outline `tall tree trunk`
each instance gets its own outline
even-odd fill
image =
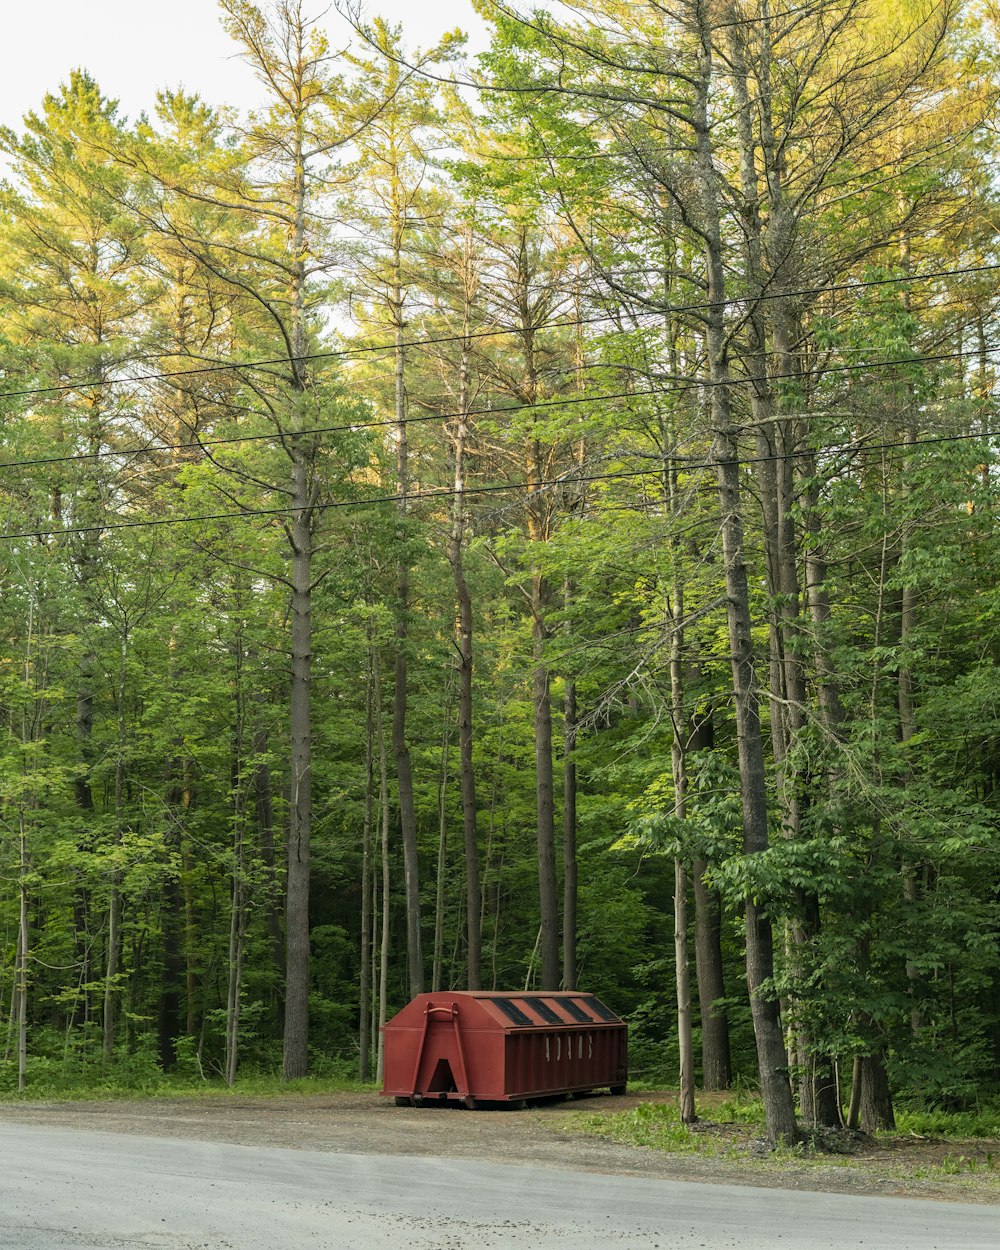
[[[286,529],[291,551],[291,679],[289,701],[290,752],[290,792],[286,882],[286,985],[283,1046],[283,1079],[295,1080],[307,1075],[309,1063],[310,914],[310,872],[312,809],[312,765],[311,684],[313,631],[312,612],[314,536],[313,531],[317,487],[310,472],[316,449],[307,428],[306,406],[308,389],[306,312],[307,276],[304,257],[307,253],[305,138],[301,121],[296,125],[294,161],[294,223],[291,233],[290,386],[291,416],[288,444],[291,461],[290,505],[291,519]]]
[[[917,622],[916,591],[907,575],[900,592],[899,635],[899,659],[897,669],[897,704],[899,723],[899,738],[904,747],[912,738],[916,729],[912,663],[909,651]],[[911,1003],[911,1031],[916,1035],[923,1029],[923,1019],[919,1004],[920,978],[915,961],[907,958],[905,965]],[[906,863],[903,867],[903,892],[908,902],[916,904],[920,899],[919,866]],[[912,541],[912,521],[908,515],[904,515],[900,535],[900,557],[904,562]],[[906,508],[912,494],[909,483],[903,483],[903,503]],[[907,444],[912,445],[917,439],[911,422],[905,436]],[[904,756],[904,784],[909,778],[909,770]]]
[[[836,673],[829,657],[829,645],[826,637],[831,615],[827,582],[827,562],[822,535],[815,456],[808,450],[803,461],[803,476],[809,484],[803,495],[803,509],[807,534],[805,568],[805,599],[813,634],[813,652],[820,714],[823,724],[833,740],[840,740],[843,735],[844,712]],[[834,1125],[840,1122],[840,1104],[835,1063],[827,1056],[815,1056],[813,1069],[810,1075],[812,1097],[816,1121],[821,1124]]]
[[[12,975],[3,1060],[4,1064],[10,1062],[14,1047],[17,1018],[17,1010],[19,987],[18,979],[21,961],[20,928],[18,927],[15,939],[15,957],[12,969]]]
[[[578,731],[577,684],[571,671],[565,677],[563,708],[564,747],[563,752],[563,818],[562,823],[563,911],[562,915],[563,987],[567,989],[575,988],[577,983],[577,954],[579,879],[577,848],[577,771],[576,752]],[[582,295],[578,280],[575,293],[575,315],[578,322],[575,339],[574,365],[577,375],[576,388],[582,399],[586,392],[586,360]],[[565,577],[563,586],[564,628],[568,635],[572,629],[572,609],[575,589],[571,577]],[[582,477],[586,458],[586,439],[581,435],[575,449],[575,461]],[[575,513],[582,514],[585,504],[585,487],[581,485],[571,507]]]
[[[715,1091],[729,1089],[732,1079],[728,1016],[724,1003],[725,989],[721,942],[721,906],[718,894],[704,882],[707,865],[704,861],[696,861],[693,866],[696,923],[695,929],[696,965],[702,1041],[702,1083],[705,1090]]]
[[[379,804],[381,835],[381,872],[382,894],[381,936],[379,960],[378,1032],[376,1071],[377,1081],[381,1084],[384,1077],[384,1032],[387,1016],[391,894],[390,885],[390,826],[388,769],[382,711],[382,698],[381,679],[376,652],[374,680],[379,771]]]
[[[76,732],[80,753],[80,768],[74,780],[74,793],[77,806],[82,811],[92,811],[94,806],[90,777],[93,748],[92,744],[94,709],[94,697],[93,688],[96,657],[91,646],[87,644],[79,665],[79,687],[77,695]],[[89,591],[84,594],[85,605],[89,595]]]
[[[23,807],[19,815],[18,921],[17,938],[17,957],[15,975],[17,1031],[17,1087],[20,1094],[26,1089],[27,1066],[27,1038],[29,954],[28,899],[27,885],[29,870],[27,823]]]
[[[476,782],[473,755],[473,609],[471,592],[464,573],[465,491],[465,461],[470,401],[469,374],[470,341],[468,337],[472,279],[468,265],[469,245],[466,241],[465,290],[458,404],[459,411],[454,434],[454,492],[451,530],[448,553],[453,573],[457,604],[457,644],[459,656],[459,745],[466,894],[467,971],[466,982],[468,989],[481,988],[481,959],[482,937],[480,864],[477,819]]]
[[[547,631],[545,625],[544,582],[541,574],[536,572],[532,578],[534,735],[535,743],[536,794],[536,814],[540,915],[541,990],[558,990],[560,983],[559,930],[554,819],[552,735],[550,675],[544,652]]]
[[[678,1085],[679,1112],[682,1123],[691,1124],[698,1120],[695,1098],[695,1083],[690,976],[690,963],[688,949],[688,911],[687,907],[688,873],[682,860],[678,858],[674,864],[674,928],[675,972],[679,1058]]]
[[[254,757],[258,761],[253,780],[257,836],[265,883],[264,898],[265,922],[273,972],[276,981],[275,1000],[281,1008],[278,1014],[283,1016],[283,988],[286,964],[281,902],[284,892],[281,868],[276,858],[274,833],[275,825],[273,791],[271,768],[266,757],[269,749],[269,731],[262,718],[269,699],[264,690],[255,689],[251,696],[258,720],[253,742]]]
[[[682,858],[677,856],[674,866],[674,944],[679,1066],[678,1082],[680,1119],[685,1125],[696,1121],[694,1057],[688,937],[688,873]],[[671,741],[671,758],[674,793],[674,818],[684,822],[687,814],[687,776],[685,750],[686,720],[683,674],[683,637],[684,599],[679,573],[675,568],[675,582],[671,605],[671,636],[670,665],[672,734]],[[675,512],[675,475],[671,471],[671,514]]]
[[[667,541],[672,568],[672,578],[667,615],[670,640],[669,658],[671,739],[671,771],[674,791],[673,816],[682,829],[687,816],[687,771],[688,717],[685,698],[684,635],[685,598],[683,575],[677,541],[672,531]],[[688,939],[688,876],[683,842],[674,863],[674,948],[679,1066],[678,1077],[679,1112],[682,1123],[689,1124],[697,1121],[690,967]],[[674,449],[677,442],[676,431],[661,422],[660,438],[664,453],[664,488],[668,520],[672,525],[679,522],[683,509],[678,487],[677,468]]]
[[[450,744],[451,684],[449,675],[445,699],[438,792],[439,836],[438,841],[437,871],[435,886],[435,925],[432,961],[432,978],[431,987],[433,992],[440,991],[442,983],[445,911],[447,859],[447,811],[448,757]]]
[[[191,1038],[199,1032],[199,1020],[203,1018],[203,997],[197,993],[198,986],[196,954],[199,931],[192,879],[193,869],[190,842],[182,836],[180,843],[181,865],[181,884],[183,900],[185,969],[185,995],[186,1009],[185,1032]]]
[[[559,989],[561,971],[554,813],[554,775],[552,743],[551,678],[547,657],[549,588],[542,568],[531,558],[529,602],[532,628],[532,685],[536,795],[536,835],[538,868],[540,927],[536,946],[541,956],[540,988],[549,991]],[[521,401],[530,408],[539,398],[539,374],[536,356],[536,312],[531,299],[531,268],[527,227],[519,228],[513,301],[518,310],[524,374],[519,393]],[[525,485],[528,492],[527,527],[529,544],[543,544],[549,539],[550,510],[542,491],[546,460],[537,426],[537,417],[533,417],[524,458]],[[534,954],[529,962],[529,975],[533,964]]]
[[[290,698],[291,791],[289,810],[289,837],[286,883],[286,987],[283,1072],[286,1080],[301,1078],[308,1072],[310,957],[309,919],[312,798],[310,689],[312,621],[312,562],[311,501],[306,461],[301,447],[296,446],[293,464],[293,483],[291,631],[292,663]]]
[[[121,872],[116,865],[109,873],[108,923],[104,997],[102,1053],[105,1064],[110,1063],[113,1056],[115,1041],[118,987],[117,981],[121,959]],[[114,778],[115,849],[121,846],[124,836],[124,798],[126,731],[127,662],[129,638],[127,624],[123,622],[119,656],[119,669],[116,693],[117,703],[117,736]]]
[[[406,736],[406,723],[408,690],[409,562],[404,550],[397,563],[395,677],[392,728],[393,749],[395,757],[404,863],[409,989],[412,998],[424,991],[424,975],[420,915],[419,864],[411,759]],[[397,485],[401,523],[399,539],[405,545],[408,510],[408,456],[402,313],[403,295],[398,283],[395,290],[396,307],[396,355],[395,374],[397,465]],[[395,259],[398,271],[399,255],[397,250]]]
[[[176,1041],[182,1031],[181,1012],[181,992],[185,954],[183,939],[184,911],[179,871],[170,871],[164,882],[164,895],[161,919],[163,956],[157,1019],[157,1042],[160,1067],[166,1072],[171,1071],[176,1063]],[[188,771],[190,762],[178,760],[175,752],[182,749],[181,740],[174,740],[166,766],[168,819],[164,840],[172,856],[175,852],[180,861],[190,798]],[[176,629],[172,626],[168,646],[168,668],[167,689],[175,690],[177,640]],[[188,951],[187,958],[193,962],[193,952]]]
[[[764,307],[759,304],[750,318],[754,351],[750,370],[759,378],[750,395],[761,460],[758,470],[765,523],[764,535],[772,603],[770,639],[771,711],[775,761],[778,769],[784,836],[800,838],[814,780],[807,775],[796,749],[806,722],[806,682],[799,577],[800,555],[794,508],[797,501],[796,469],[804,444],[802,420],[781,411],[769,382]],[[770,28],[766,25],[754,34],[757,44],[756,77],[759,99],[750,102],[745,29],[735,24],[727,30],[734,72],[732,80],[739,111],[741,187],[749,205],[744,232],[748,273],[753,290],[767,291],[775,374],[782,380],[799,373],[799,359],[792,345],[799,336],[788,301],[779,295],[795,256],[794,220],[786,204],[783,169],[772,128]],[[803,1116],[814,1123],[839,1125],[839,1111],[830,1056],[815,1053],[813,1040],[800,1020],[795,1025]],[[799,890],[798,914],[788,928],[791,962],[804,975],[808,949],[819,933],[820,905],[815,890]],[[768,203],[767,228],[761,222],[758,167],[762,172]]]
[[[577,779],[575,754],[577,738],[577,697],[575,680],[568,678],[565,684],[564,709],[563,815],[563,987],[569,990],[577,987],[577,916],[578,894],[577,833]],[[567,587],[567,599],[572,592]]]
[[[245,763],[246,717],[246,696],[244,686],[244,643],[242,630],[238,630],[235,641],[234,692],[234,724],[232,754],[233,837],[230,900],[230,925],[227,970],[226,1031],[224,1062],[224,1078],[229,1088],[234,1084],[239,1061],[239,1036],[241,1009],[246,917],[246,831],[247,781]]]
[[[712,35],[705,12],[697,10],[701,43],[694,112],[697,166],[702,204],[709,307],[706,316],[706,341],[711,389],[711,417],[715,440],[713,451],[720,496],[723,554],[739,762],[745,853],[758,854],[768,849],[768,835],[763,746],[755,674],[748,583],[743,547],[743,523],[737,429],[732,417],[729,390],[730,380],[724,319],[725,284],[718,186],[712,151],[707,96],[712,73]],[[745,900],[747,977],[768,1135],[772,1141],[796,1141],[797,1131],[778,1002],[767,987],[773,974],[773,942],[770,922],[753,896]]]
[[[894,1130],[896,1126],[883,1052],[879,1051],[869,1056],[860,1057],[858,1064],[860,1125],[865,1133]]]
[[[239,1039],[245,942],[246,908],[246,797],[241,759],[235,779],[233,826],[233,866],[231,884],[230,932],[229,937],[224,1075],[227,1086],[232,1087],[235,1081],[239,1060]]]
[[[359,1010],[359,1080],[363,1083],[368,1081],[371,1055],[370,1026],[371,1022],[372,926],[373,906],[372,837],[374,761],[373,756],[373,707],[372,638],[369,632],[368,653],[365,680],[365,731],[364,764],[365,788],[362,841],[362,854]]]
[[[161,910],[161,923],[163,947],[162,975],[157,1013],[157,1046],[160,1065],[164,1072],[170,1072],[176,1063],[176,1040],[181,1030],[181,1004],[180,989],[183,966],[180,927],[183,915],[182,897],[176,873],[170,872],[163,884],[163,906]]]
[[[697,859],[692,866],[695,906],[695,934],[696,968],[701,1029],[702,1079],[704,1090],[728,1090],[732,1080],[732,1069],[728,1017],[725,1000],[725,981],[722,951],[722,905],[718,892],[706,883],[707,862]],[[714,743],[714,717],[710,709],[692,718],[687,741],[688,753],[711,749]]]

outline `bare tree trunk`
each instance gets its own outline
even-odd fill
[[[724,1004],[725,990],[721,944],[721,906],[717,893],[706,884],[704,878],[708,865],[702,861],[696,861],[693,866],[696,925],[696,963],[702,1042],[702,1079],[704,1090],[728,1090],[732,1080],[728,1017]]]
[[[27,1023],[29,944],[27,879],[29,870],[27,831],[27,822],[22,808],[19,823],[18,921],[17,942],[17,960],[15,977],[18,1050],[18,1093],[24,1093],[26,1086],[27,1064]]]
[[[577,736],[577,701],[575,680],[567,679],[565,685],[564,710],[563,814],[563,988],[568,989],[577,988],[577,916],[578,894],[577,833],[577,781],[575,755]]]
[[[281,870],[276,858],[274,833],[275,823],[271,768],[266,758],[269,745],[269,733],[266,725],[259,723],[254,736],[254,756],[259,762],[254,775],[254,801],[258,841],[265,877],[265,920],[272,965],[278,984],[276,1000],[282,1006],[286,964],[281,902],[284,892]],[[258,710],[258,716],[262,715],[267,702],[266,693],[256,690],[251,697]]]
[[[897,705],[899,721],[899,740],[905,746],[914,735],[916,729],[913,674],[909,649],[917,623],[917,593],[907,576],[900,592],[899,641],[900,658],[897,669]],[[924,1023],[919,1004],[920,978],[915,961],[907,958],[905,965],[911,1003],[911,1030],[915,1035],[920,1033]],[[920,898],[919,866],[907,863],[903,869],[903,882],[904,898],[915,904]],[[912,540],[912,523],[909,516],[904,516],[900,537],[900,556],[904,561]],[[916,439],[911,423],[906,434],[906,442],[911,445]],[[904,506],[911,493],[908,483],[903,485]]]
[[[365,789],[362,846],[362,858],[359,1011],[359,1080],[363,1083],[368,1081],[371,1052],[371,1039],[370,1034],[371,1012],[372,886],[373,751],[373,711],[372,640],[369,633],[369,653],[366,668],[365,695],[365,738],[364,759]]]
[[[310,958],[309,915],[312,800],[310,691],[312,635],[312,494],[305,454],[300,434],[293,436],[293,485],[291,537],[292,549],[291,637],[292,667],[290,698],[291,792],[286,887],[286,987],[283,1073],[285,1081],[301,1078],[308,1072]]]
[[[546,617],[550,592],[542,569],[532,560],[529,600],[532,625],[532,683],[536,787],[536,832],[538,867],[540,924],[538,944],[541,957],[540,989],[557,990],[560,984],[561,971],[554,814],[554,776],[552,744],[551,677],[545,652],[549,631]],[[519,329],[524,357],[524,376],[521,391],[522,401],[531,406],[538,398],[539,383],[536,356],[536,328],[531,299],[531,279],[526,227],[520,228],[514,298],[520,317]],[[541,544],[548,540],[550,516],[540,488],[545,474],[545,457],[537,429],[533,429],[525,450],[525,485],[529,493],[526,521],[530,544]]]
[[[246,807],[247,801],[245,767],[246,703],[243,668],[244,645],[242,635],[238,632],[235,650],[235,717],[232,756],[233,828],[230,925],[227,976],[226,1031],[224,1062],[224,1078],[228,1087],[234,1085],[239,1059],[239,1038],[246,915]]]
[[[738,457],[733,428],[720,422],[716,432],[716,455],[723,517],[723,543],[741,783],[745,852],[752,855],[767,850],[768,841],[763,748],[755,683],[748,587],[744,560]],[[777,1001],[764,987],[773,975],[772,925],[754,898],[748,897],[745,902],[747,976],[769,1136],[773,1141],[794,1141],[797,1136],[786,1055]],[[723,388],[719,385],[712,395],[721,395]],[[709,299],[721,298],[712,292]]]
[[[446,694],[442,734],[440,770],[438,792],[439,830],[435,903],[435,925],[432,964],[432,992],[440,991],[442,982],[447,856],[447,816],[446,801],[448,777],[448,755],[450,743],[451,685],[449,678]]]
[[[396,763],[400,820],[403,848],[406,909],[409,988],[411,998],[423,992],[424,976],[420,916],[419,866],[411,760],[406,735],[406,722],[408,691],[409,575],[408,559],[404,552],[397,563],[395,681],[392,726],[393,749]],[[408,510],[408,455],[402,314],[403,295],[397,278],[395,290],[396,341],[395,388],[396,405],[397,487],[401,520],[401,539],[405,542]],[[398,275],[399,260],[398,241],[394,260]]]
[[[382,881],[379,863],[375,854],[380,842],[375,836],[372,845],[371,898],[370,903],[371,925],[371,937],[369,983],[371,987],[369,997],[368,1030],[370,1058],[369,1063],[369,1080],[372,1062],[376,1058],[379,1029],[378,1007],[381,983],[379,973],[381,942],[381,929],[380,925],[381,911]],[[373,818],[372,833],[377,836],[378,830]]]
[[[546,635],[542,575],[536,572],[532,580],[533,650],[534,667],[533,684],[536,785],[536,811],[540,914],[541,990],[558,990],[560,983],[559,932],[554,824],[553,771],[550,676],[544,653]]]
[[[675,859],[674,905],[674,934],[676,995],[678,1019],[679,1071],[678,1078],[679,1110],[682,1123],[688,1124],[696,1122],[694,1058],[690,974],[687,933],[688,918],[687,905],[688,875],[682,860]]]
[[[102,1052],[105,1063],[110,1062],[113,1055],[115,1035],[115,1004],[121,939],[120,932],[120,920],[121,912],[118,874],[114,872],[112,876],[108,908],[108,924],[102,1028]]]
[[[697,1121],[688,932],[688,877],[682,848],[674,863],[674,943],[679,1069],[678,1076],[679,1110],[682,1123],[689,1124]],[[671,767],[674,792],[673,815],[679,823],[687,819],[687,715],[684,684],[684,629],[685,600],[683,579],[675,540],[672,536],[667,540],[674,570],[668,613],[670,632],[669,671],[670,675]],[[675,462],[672,458],[664,462],[664,482],[669,520],[678,521],[681,511]]]
[[[108,925],[103,1018],[102,1054],[104,1063],[110,1063],[114,1050],[116,1023],[117,979],[121,957],[121,872],[115,867],[109,873],[110,892],[108,908]],[[115,846],[120,846],[124,835],[125,725],[125,703],[127,688],[128,630],[123,622],[123,634],[120,642],[119,669],[116,695],[118,704],[117,725],[117,747],[114,776]]]
[[[562,916],[563,954],[563,988],[575,988],[577,983],[577,945],[579,886],[577,850],[577,774],[576,751],[578,734],[577,685],[573,673],[566,673],[563,709],[564,742],[563,761],[563,856],[563,912]],[[584,315],[579,281],[576,286],[575,313],[579,324],[576,329],[574,363],[577,373],[577,390],[583,397],[586,391]],[[565,577],[563,588],[563,602],[567,635],[572,631],[571,612],[575,589],[571,577]],[[582,435],[577,441],[574,458],[582,476],[586,458],[586,442]],[[585,503],[585,487],[580,486],[571,506],[574,512],[582,513]]]
[[[316,447],[307,429],[307,277],[305,257],[307,253],[307,181],[304,127],[300,123],[295,130],[293,206],[295,222],[291,231],[290,318],[291,419],[288,446],[291,461],[290,522],[285,528],[291,551],[291,679],[289,703],[290,749],[290,792],[286,882],[286,965],[283,1055],[283,1076],[286,1081],[306,1076],[309,1065],[310,901],[312,801],[312,731],[311,726],[312,618],[314,534],[313,529],[318,488],[311,472]],[[301,57],[305,27],[296,19],[285,26]]]
[[[860,1124],[862,1083],[861,1076],[862,1059],[855,1055],[852,1066],[852,1081],[850,1102],[845,1126],[851,1131],[858,1131]]]
[[[13,1052],[15,1039],[15,1030],[17,1022],[19,986],[19,972],[21,964],[21,940],[20,923],[16,935],[15,958],[12,970],[12,976],[5,1044],[2,1060],[6,1063],[10,1061]]]
[[[679,1106],[681,1121],[688,1124],[696,1121],[694,1062],[687,905],[688,875],[682,859],[678,856],[675,860],[674,907],[674,930],[675,972],[679,1061]],[[683,636],[681,625],[684,611],[683,592],[676,579],[671,609],[672,625],[670,665],[672,722],[671,756],[674,791],[674,817],[680,821],[686,819],[686,802],[687,780],[684,736],[686,723],[682,668]]]
[[[80,752],[80,770],[74,780],[74,792],[77,806],[83,811],[91,811],[94,805],[90,779],[90,770],[92,762],[93,708],[94,701],[93,688],[96,659],[92,648],[88,644],[79,664],[79,689],[77,695],[76,731]],[[84,602],[88,599],[85,593]]]
[[[469,310],[473,279],[466,262],[463,322],[464,337],[461,356],[457,423],[454,436],[454,493],[451,532],[448,553],[453,572],[458,609],[457,638],[459,657],[459,744],[466,893],[467,965],[466,983],[469,990],[481,987],[482,909],[477,817],[476,783],[473,756],[473,613],[471,593],[464,574],[463,539],[465,528],[465,460],[470,400],[469,377]]]
[[[694,112],[697,163],[702,203],[709,307],[706,317],[706,343],[710,373],[712,421],[715,438],[713,457],[716,463],[721,512],[724,568],[740,774],[745,853],[755,855],[767,849],[768,835],[763,746],[756,684],[747,575],[743,550],[743,526],[737,430],[732,417],[728,386],[730,382],[723,309],[726,296],[717,178],[713,159],[708,111],[708,91],[712,73],[712,35],[705,12],[698,10],[701,43]],[[768,1134],[771,1141],[796,1141],[797,1131],[778,1002],[766,988],[773,973],[772,925],[753,896],[745,900],[747,976]]]
[[[481,987],[482,929],[481,879],[478,837],[476,787],[473,754],[472,634],[473,626],[471,595],[459,570],[455,579],[460,580],[459,597],[460,672],[459,677],[459,738],[465,872],[466,883],[467,985],[470,990]]]
[[[895,1121],[884,1057],[880,1051],[868,1056],[863,1056],[858,1059],[860,1122],[861,1128],[868,1133],[895,1129]]]
[[[381,679],[376,654],[374,677],[375,687],[376,731],[378,743],[381,845],[382,908],[379,971],[377,1066],[376,1070],[378,1083],[382,1084],[384,1077],[384,1030],[387,1017],[387,996],[391,900],[389,839],[390,829],[388,770],[382,711]]]
[[[160,1066],[166,1073],[173,1069],[177,1056],[176,1040],[183,1032],[181,1013],[181,992],[185,960],[193,973],[193,951],[184,948],[184,904],[180,872],[170,872],[164,881],[161,920],[163,958],[157,1018],[158,1051]],[[165,842],[183,863],[185,837],[192,796],[189,759],[183,757],[183,741],[177,737],[171,744],[170,754],[165,764],[166,791],[168,818],[164,836]],[[176,675],[177,631],[172,625],[168,645],[168,689],[175,689]]]
[[[241,761],[237,771],[234,805],[233,863],[228,964],[226,1027],[226,1042],[224,1062],[224,1073],[227,1086],[232,1087],[235,1081],[239,1058],[239,1036],[246,914],[245,897],[245,841],[246,799]]]

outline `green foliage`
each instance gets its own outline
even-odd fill
[[[752,1093],[744,1089],[738,1089],[733,1097],[724,1099],[714,1104],[711,1114],[712,1119],[718,1122],[743,1124],[763,1129],[765,1121],[765,1108],[759,1093]]]
[[[681,1121],[676,1106],[662,1103],[644,1103],[629,1111],[615,1114],[581,1116],[576,1126],[579,1131],[626,1145],[645,1146],[665,1153],[682,1154],[700,1152],[704,1143]]]
[[[576,766],[577,982],[630,1018],[632,1068],[647,1080],[672,1078],[678,1062],[672,860],[680,859],[718,901],[726,1007],[736,1076],[753,1081],[757,1060],[743,966],[743,911],[752,897],[777,937],[774,974],[759,991],[782,999],[788,1036],[845,1074],[859,1055],[883,1060],[894,1092],[984,1126],[978,1099],[1000,1079],[1000,643],[997,562],[996,332],[994,51],[968,6],[948,9],[931,56],[903,7],[829,27],[809,13],[778,44],[751,22],[726,74],[706,80],[692,13],[673,18],[616,2],[524,23],[483,0],[495,37],[478,71],[494,81],[478,113],[433,79],[460,55],[458,34],[416,57],[427,74],[406,74],[403,35],[376,20],[360,53],[308,25],[294,66],[279,31],[296,6],[228,4],[226,26],[272,85],[300,72],[303,95],[278,90],[251,120],[171,90],[134,126],[81,70],[0,139],[11,173],[0,193],[0,399],[5,465],[0,490],[0,1001],[7,1044],[0,1087],[13,1096],[19,1006],[24,1004],[29,1097],[217,1089],[238,1005],[239,1089],[269,1089],[283,1046],[285,861],[298,792],[289,726],[290,573],[303,555],[289,526],[293,468],[304,470],[311,520],[311,1063],[334,1084],[357,1062],[362,912],[381,905],[383,816],[388,832],[388,1010],[407,999],[405,902],[393,718],[396,657],[407,661],[406,742],[413,769],[423,941],[446,986],[465,983],[466,906],[456,664],[456,543],[473,608],[473,754],[486,983],[499,989],[538,984],[538,731],[552,723],[555,828],[564,814],[566,763]],[[740,734],[735,715],[712,397],[706,247],[717,242],[726,285],[720,314],[742,496],[743,549],[764,747],[769,849],[745,853]],[[646,1106],[609,1121],[620,1138],[682,1151],[695,1145],[670,1108]],[[710,230],[696,159],[708,141],[722,220]],[[398,506],[399,413],[407,415],[410,499]],[[716,1114],[757,1128],[760,1103],[738,1094]],[[740,64],[751,103],[773,110],[740,128]],[[784,138],[778,166],[756,136],[765,119]],[[562,714],[572,691],[579,720],[572,734]],[[460,429],[465,484],[454,498]],[[875,50],[859,79],[856,48]]]
[[[945,1138],[996,1138],[1000,1142],[1000,1104],[993,1100],[985,1103],[973,1111],[951,1111],[929,1108],[904,1106],[896,1112],[897,1129],[900,1133]]]

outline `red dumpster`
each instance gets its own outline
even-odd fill
[[[394,1096],[397,1103],[460,1102],[472,1108],[478,1102],[522,1102],[528,1099],[608,1087],[614,1095],[625,1092],[627,1078],[627,1025],[595,996],[577,992],[548,993],[451,991],[419,995],[384,1026],[384,1096]]]

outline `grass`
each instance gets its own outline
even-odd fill
[[[720,1123],[731,1123],[747,1125],[763,1130],[765,1125],[765,1115],[763,1101],[757,1094],[744,1090],[737,1090],[731,1095],[715,1103],[710,1109],[712,1119]]]
[[[704,1119],[694,1127],[682,1124],[673,1101],[644,1102],[631,1110],[607,1114],[589,1113],[567,1117],[566,1129],[622,1144],[643,1147],[673,1155],[695,1155],[764,1170],[775,1175],[797,1169],[837,1168],[847,1184],[869,1186],[890,1182],[906,1187],[912,1183],[940,1183],[962,1190],[965,1195],[996,1201],[1000,1188],[1000,1110],[990,1107],[974,1112],[900,1111],[897,1131],[866,1138],[836,1131],[808,1136],[794,1146],[769,1150],[764,1143],[764,1110],[759,1096],[739,1091],[729,1096],[705,1095],[699,1101],[699,1113]]]
[[[628,1111],[610,1114],[591,1113],[574,1117],[572,1127],[577,1131],[623,1144],[642,1146],[669,1153],[700,1153],[706,1144],[681,1121],[676,1107],[662,1103],[644,1103]]]
[[[923,1136],[974,1138],[1000,1138],[1000,1106],[973,1112],[946,1112],[938,1110],[897,1110],[896,1115],[897,1132]]]
[[[363,1085],[340,1065],[328,1065],[316,1075],[286,1082],[274,1073],[250,1071],[238,1075],[235,1084],[229,1088],[219,1076],[193,1073],[165,1074],[154,1066],[123,1064],[103,1073],[98,1070],[68,1070],[65,1066],[38,1060],[31,1066],[26,1091],[17,1093],[15,1073],[0,1065],[0,1104],[48,1101],[99,1101],[168,1098],[209,1098],[316,1095],[353,1090],[374,1089],[374,1085]]]

